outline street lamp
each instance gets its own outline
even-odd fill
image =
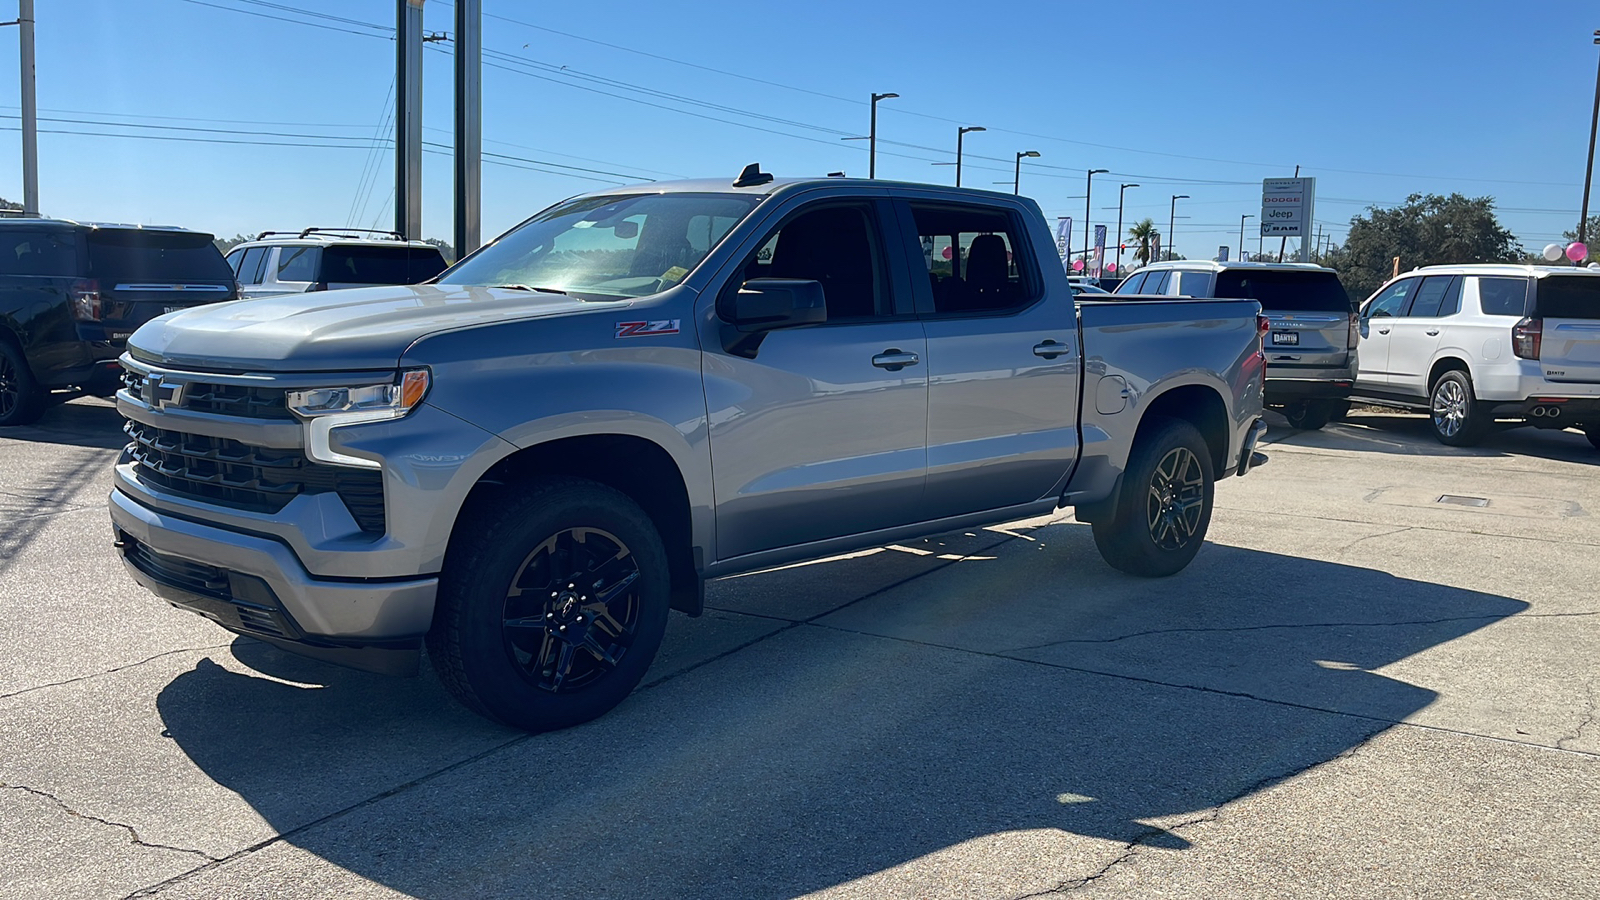
[[[1169,212],[1169,230],[1167,235],[1168,243],[1168,251],[1171,256],[1175,258],[1174,241],[1173,235],[1175,228],[1175,204],[1177,199],[1190,199],[1189,195],[1172,195],[1172,199],[1171,208]]]
[[[1243,246],[1245,221],[1249,218],[1256,217],[1252,214],[1241,215],[1241,220],[1239,241],[1238,252],[1242,261],[1243,252],[1242,248]]]
[[[987,131],[985,127],[974,126],[972,127],[958,127],[958,142],[956,162],[955,183],[957,187],[961,187],[961,170],[963,138],[966,133],[979,132]]]
[[[1126,189],[1141,187],[1136,183],[1121,184],[1119,191],[1118,220],[1116,239],[1117,252],[1116,257],[1116,270],[1119,275],[1122,271],[1121,257],[1122,247],[1123,199]]]
[[[880,100],[890,99],[899,97],[898,93],[871,93],[871,120],[869,136],[869,178],[875,178],[875,161],[877,105]]]
[[[1085,231],[1084,249],[1086,254],[1090,251],[1090,197],[1092,193],[1092,179],[1095,174],[1109,173],[1108,169],[1089,169],[1087,173],[1087,182],[1088,186],[1086,190],[1084,223]],[[1086,272],[1088,267],[1086,262],[1085,268]]]
[[[1593,112],[1591,124],[1591,135],[1587,163],[1581,215],[1578,231],[1578,242],[1586,244],[1586,230],[1594,156],[1595,152],[1597,126],[1600,126],[1600,69],[1597,69],[1597,78]],[[1600,44],[1600,30],[1595,30],[1593,43]]]
[[[1020,151],[1016,153],[1016,168],[1014,178],[1014,194],[1020,194],[1020,165],[1023,158],[1037,158],[1041,155],[1038,151],[1032,150]]]

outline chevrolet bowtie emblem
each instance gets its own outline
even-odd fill
[[[177,407],[181,406],[184,384],[180,382],[166,382],[160,374],[152,374],[145,377],[143,395],[147,404],[156,408],[164,410],[170,407]]]

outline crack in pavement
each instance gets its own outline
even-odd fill
[[[1571,735],[1564,736],[1558,739],[1555,746],[1562,749],[1570,749],[1565,745],[1570,741],[1575,741],[1581,738],[1585,729],[1596,721],[1596,703],[1595,678],[1590,678],[1586,683],[1586,693],[1588,697],[1587,713],[1585,718]]]
[[[1336,554],[1341,554],[1351,549],[1355,546],[1365,541],[1369,540],[1393,535],[1408,531],[1414,530],[1414,526],[1404,526],[1388,531],[1361,537],[1339,547],[1335,548],[1332,552]]]
[[[398,795],[538,736],[524,733],[516,735],[495,746],[357,802],[349,806],[266,839],[221,858],[207,856],[207,863],[126,895],[123,900],[157,896],[164,889],[281,842],[289,842],[297,835]],[[785,626],[704,660],[667,674],[636,689],[635,693],[653,689],[667,682],[714,663],[742,650],[804,625],[813,624],[814,620],[962,561],[972,554],[963,554],[959,560],[941,560],[941,564],[845,602],[834,608],[804,620],[791,620],[768,616],[761,617],[788,622]],[[973,552],[983,552],[1015,539],[1017,535],[1010,535]]]
[[[1193,817],[1167,827],[1151,826],[1124,846],[1123,852],[1090,875],[1061,882],[1053,888],[1016,897],[1011,900],[1027,900],[1054,895],[1065,895],[1079,890],[1104,877],[1117,867],[1130,861],[1154,839],[1167,835],[1180,837],[1179,830],[1217,821],[1226,807],[1266,789],[1317,768],[1350,758],[1370,739],[1384,729],[1379,728],[1366,735],[1355,745],[1327,759],[1306,764],[1281,773],[1265,776]]]
[[[0,782],[0,788],[24,792],[28,794],[46,799],[71,816],[87,821],[125,830],[130,836],[132,843],[142,847],[197,855],[213,862],[217,859],[202,851],[143,840],[134,827],[124,823],[113,821],[78,811],[51,793],[31,787]]]
[[[1035,645],[999,650],[996,654],[1007,654],[1044,649],[1067,644],[1108,644],[1141,637],[1193,633],[1228,633],[1283,629],[1372,628],[1422,626],[1458,622],[1492,620],[1511,620],[1531,618],[1574,618],[1600,615],[1600,611],[1562,613],[1525,613],[1509,616],[1494,614],[1441,618],[1437,619],[1375,622],[1344,622],[1277,624],[1223,627],[1200,627],[1145,630],[1108,638],[1071,638]]]
[[[144,665],[155,660],[181,653],[198,652],[228,648],[234,642],[230,640],[226,643],[199,647],[183,648],[165,651],[135,662],[126,664],[102,671],[81,675],[55,682],[33,686],[9,693],[0,695],[0,701],[42,690],[96,678]]]

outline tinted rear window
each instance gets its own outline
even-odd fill
[[[431,278],[442,272],[447,266],[438,250],[402,247],[368,246],[336,246],[323,249],[318,281],[330,283],[379,284],[414,284]]]
[[[1315,271],[1253,270],[1231,269],[1218,273],[1214,295],[1218,298],[1258,300],[1265,311],[1314,312],[1351,312],[1351,300],[1334,273]]]
[[[1535,297],[1537,317],[1564,319],[1600,319],[1600,277],[1568,276],[1552,276],[1540,280],[1537,284]]]
[[[191,281],[232,284],[235,274],[214,245],[210,234],[100,229],[89,234],[87,244],[91,274],[100,281],[119,283],[183,283]]]
[[[1482,277],[1478,280],[1482,313],[1489,315],[1521,316],[1525,315],[1528,279],[1524,278],[1498,277]]]

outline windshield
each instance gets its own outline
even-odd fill
[[[1260,269],[1228,269],[1218,274],[1214,293],[1217,298],[1258,300],[1264,311],[1299,312],[1352,312],[1351,300],[1334,272]]]
[[[439,284],[512,285],[564,291],[584,299],[608,300],[638,297],[659,292],[683,280],[699,264],[722,237],[751,211],[761,197],[720,194],[671,193],[643,195],[615,195],[579,198],[552,207],[496,241],[439,279]]]
[[[1535,298],[1536,309],[1535,316],[1562,319],[1600,319],[1600,277],[1588,276],[1557,276],[1541,278],[1537,283]]]
[[[183,282],[191,280],[230,283],[234,280],[234,272],[213,244],[212,235],[200,233],[102,229],[89,233],[88,240],[90,270],[97,278],[112,282]]]

